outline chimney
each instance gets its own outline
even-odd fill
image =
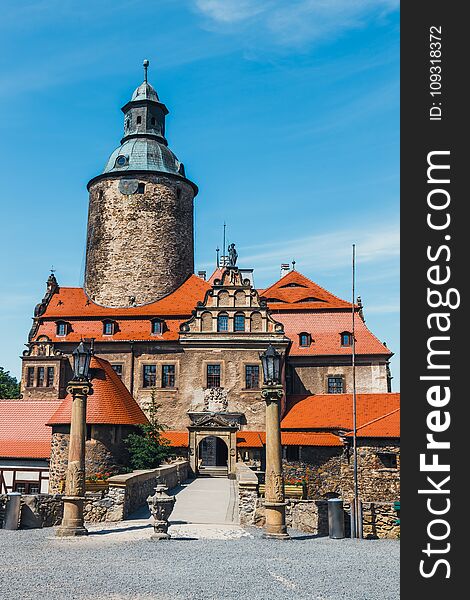
[[[200,270],[202,271],[198,271],[198,277],[199,277],[205,281],[206,279],[206,271],[204,270]]]
[[[280,274],[281,278],[285,275],[290,271],[290,264],[288,263],[282,263],[280,267]]]

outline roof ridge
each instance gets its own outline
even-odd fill
[[[347,303],[351,306],[351,303],[347,300],[345,300],[334,294],[299,271],[291,270],[275,282],[269,287],[263,290],[263,295],[265,295],[274,287],[279,285],[281,281],[295,274],[299,276],[307,281],[312,285],[318,288],[326,294],[333,297],[337,300]]]
[[[357,431],[385,418],[399,411],[400,411],[401,407],[399,407],[389,412],[376,418],[358,427],[357,427],[356,431]]]

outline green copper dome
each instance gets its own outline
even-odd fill
[[[168,113],[166,106],[161,102],[155,89],[147,80],[148,60],[144,64],[144,81],[135,90],[130,100],[122,109],[124,116],[124,134],[119,147],[115,149],[109,158],[104,169],[103,174],[133,171],[149,171],[167,173],[185,177],[184,166],[169,148],[165,135],[165,118]]]

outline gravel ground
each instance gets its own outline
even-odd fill
[[[15,600],[43,599],[178,600],[237,600],[246,599],[265,600],[288,599],[331,600],[399,600],[399,542],[392,540],[333,540],[292,532],[293,539],[287,541],[263,540],[260,530],[249,529],[250,535],[236,539],[177,539],[154,543],[145,538],[125,537],[102,530],[81,539],[54,539],[52,529],[23,531],[0,531],[0,598]]]

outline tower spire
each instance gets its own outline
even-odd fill
[[[144,59],[143,63],[144,71],[144,80],[146,84],[148,80],[148,71],[149,61],[148,59]]]

